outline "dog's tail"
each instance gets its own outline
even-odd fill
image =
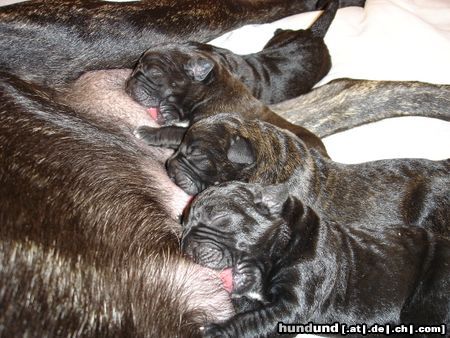
[[[293,123],[303,126],[320,137],[324,137],[362,125],[388,118],[404,116],[419,116],[435,118],[450,121],[450,85],[442,85],[411,81],[385,81],[359,80],[344,78],[334,80],[308,93],[293,99],[271,106],[273,110],[286,119]]]
[[[339,6],[339,0],[328,0],[325,4],[325,6],[322,5],[324,1],[319,1],[316,9],[322,9],[323,7],[323,12],[317,20],[311,25],[310,30],[315,37],[323,38],[326,34],[336,14],[337,10]]]

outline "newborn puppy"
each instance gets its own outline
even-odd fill
[[[418,225],[432,229],[440,233],[449,235],[450,203],[450,160],[436,161],[421,159],[392,159],[349,165],[337,163],[323,156],[313,149],[308,149],[301,140],[289,132],[265,122],[256,120],[246,120],[239,116],[228,114],[220,114],[201,120],[190,127],[184,136],[170,134],[171,127],[155,129],[152,145],[165,144],[179,149],[169,158],[166,165],[169,177],[187,193],[193,195],[212,185],[222,182],[234,180],[272,184],[285,182],[291,194],[308,204],[324,219],[329,219],[342,224],[360,223],[365,224],[374,223],[378,226],[393,224]]]
[[[227,50],[204,44],[192,42],[181,44],[165,44],[147,51],[141,58],[126,85],[126,92],[141,105],[148,107],[150,115],[161,125],[170,125],[182,121],[192,123],[210,115],[225,111],[240,112],[244,117],[261,119],[292,131],[309,145],[326,154],[325,148],[320,140],[306,129],[288,122],[270,110],[265,104],[280,102],[307,92],[321,79],[327,74],[331,66],[331,59],[323,38],[336,13],[338,1],[329,1],[325,11],[315,23],[307,30],[278,30],[260,53],[239,56]],[[146,127],[138,130],[138,135],[145,139]]]
[[[339,1],[331,0],[317,21],[308,30],[277,30],[272,38],[260,52],[242,56],[225,49],[206,44],[191,42],[183,44],[163,44],[148,50],[140,59],[127,84],[127,90],[132,97],[141,104],[159,111],[158,118],[161,122],[169,123],[175,120],[190,120],[194,114],[199,114],[199,105],[216,105],[227,100],[220,95],[230,96],[225,91],[214,95],[219,82],[236,80],[242,81],[253,96],[267,104],[280,102],[307,92],[321,79],[327,74],[331,67],[331,58],[323,39],[337,11]],[[215,100],[210,103],[212,94]],[[209,110],[202,107],[203,112]]]
[[[224,274],[232,275],[232,287],[231,296],[236,299],[252,298],[263,304],[259,309],[239,313],[227,321],[206,326],[204,330],[204,337],[266,337],[276,334],[278,323],[344,323],[348,325],[361,323],[374,324],[389,324],[412,323],[424,325],[449,323],[450,296],[447,285],[450,278],[450,241],[421,228],[398,225],[380,226],[375,223],[343,224],[320,220],[314,211],[289,194],[287,187],[264,187],[258,184],[245,184],[241,182],[232,182],[208,189],[196,198],[185,221],[182,242],[182,250],[200,264],[216,269],[224,269]]]

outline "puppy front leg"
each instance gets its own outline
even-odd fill
[[[134,133],[137,138],[141,139],[151,146],[168,148],[177,150],[186,132],[187,128],[183,127],[174,126],[170,126],[158,128],[154,128],[147,126],[141,126],[136,129]]]

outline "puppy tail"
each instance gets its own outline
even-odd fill
[[[450,121],[450,85],[440,85],[414,81],[383,81],[361,80],[343,78],[334,80],[313,90],[308,93],[287,101],[271,106],[272,110],[290,122],[304,127],[321,138],[362,125],[393,117],[410,116],[418,116],[434,118]]]
[[[323,9],[323,13],[320,16],[312,25],[309,29],[314,37],[323,38],[326,34],[336,14],[337,10],[339,6],[339,0],[330,0],[326,1],[319,1],[317,5],[317,9]]]

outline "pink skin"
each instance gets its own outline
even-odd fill
[[[167,174],[165,177],[161,177],[164,182],[164,186],[169,187],[172,193],[173,198],[169,201],[171,208],[175,213],[175,215],[180,215],[183,211],[190,203],[194,197],[187,194],[177,186],[170,180],[167,180]],[[219,273],[219,276],[222,283],[223,288],[229,293],[231,293],[233,288],[233,281],[232,268],[226,268]],[[147,112],[150,116],[156,123],[159,113],[159,109],[155,107],[151,107],[147,109]],[[214,274],[218,272],[210,270]]]
[[[153,119],[154,120],[156,121],[158,116],[159,111],[158,108],[152,107],[151,108],[147,108],[149,109],[147,110],[150,115]]]
[[[222,271],[221,271],[219,275],[221,280],[222,280],[222,284],[225,290],[229,293],[231,293],[233,289],[233,283],[232,268],[227,268]]]
[[[167,158],[172,154],[172,150],[150,147],[141,140],[135,137],[134,131],[138,126],[147,125],[153,127],[159,126],[156,122],[159,111],[154,107],[150,108],[141,106],[125,93],[125,83],[132,70],[105,70],[85,73],[75,82],[70,90],[62,95],[60,99],[65,101],[75,109],[102,121],[117,126],[137,144],[135,145],[150,156],[143,156],[141,164],[151,177],[155,177],[159,186],[154,188],[159,190],[169,213],[175,220],[192,201],[192,196],[188,195],[171,181],[166,172],[164,164]],[[179,273],[181,289],[187,291],[179,297],[185,297],[187,303],[192,310],[201,309],[208,315],[207,321],[222,321],[233,316],[233,311],[229,294],[232,289],[232,282],[231,269],[227,269],[222,272],[193,264],[178,265]],[[174,231],[178,233],[180,230],[178,226]]]

